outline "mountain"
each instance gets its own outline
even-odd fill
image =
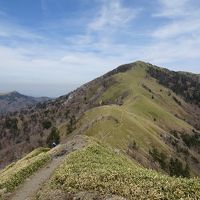
[[[200,177],[200,103],[200,80],[199,75],[189,73],[172,71],[141,61],[123,65],[88,83],[68,94],[51,101],[40,103],[33,107],[24,109],[18,112],[9,114],[0,118],[0,163],[2,167],[13,161],[21,158],[19,166],[24,166],[19,171],[23,169],[28,173],[25,177],[37,170],[47,161],[53,159],[58,169],[52,179],[41,191],[40,199],[49,199],[44,194],[59,196],[60,194],[60,199],[69,198],[78,192],[85,192],[80,194],[87,196],[90,190],[94,196],[102,195],[102,199],[110,198],[117,199],[165,199],[199,199],[198,189],[200,185],[200,180],[192,177]],[[55,141],[63,144],[33,159],[37,167],[30,166],[22,156],[40,146],[50,146]],[[59,167],[53,155],[62,159],[67,154],[65,163]],[[14,173],[12,167],[4,168],[3,172],[9,175]],[[84,138],[76,145],[77,141],[73,139],[80,136]],[[46,188],[49,192],[53,188],[52,195],[46,193]],[[174,178],[176,177],[186,177],[191,179]],[[125,180],[127,188],[122,185]],[[6,169],[12,170],[9,174]],[[29,155],[28,158],[35,157]],[[87,199],[92,199],[90,195]],[[82,146],[87,143],[86,147]],[[40,155],[33,153],[35,156]]]
[[[37,98],[24,95],[19,93],[15,91],[8,93],[0,93],[0,113],[3,114],[7,113],[8,112],[13,112],[18,111],[22,109],[26,108],[30,106],[37,105],[35,104],[40,103],[51,99],[47,97],[41,97]]]
[[[0,197],[5,198],[10,192],[15,191],[18,199],[26,199],[32,192],[37,193],[37,199],[96,199],[154,199],[200,199],[199,189],[200,185],[200,179],[195,177],[200,177],[200,100],[200,80],[199,75],[183,72],[176,72],[147,63],[139,61],[134,63],[123,65],[65,95],[53,100],[37,104],[14,113],[9,113],[5,116],[0,116],[0,164],[2,168],[13,161],[17,161],[0,171]],[[46,147],[51,146],[54,141],[62,144],[50,150]],[[17,186],[25,181],[24,186],[16,190]],[[31,179],[26,180],[32,173],[36,173]],[[25,156],[25,154],[33,150],[34,151]],[[41,146],[46,148],[35,149]]]
[[[141,61],[130,64],[123,65],[104,75],[84,85],[67,95],[62,96],[52,101],[37,104],[35,107],[23,109],[22,111],[8,115],[0,118],[0,126],[1,148],[0,155],[2,165],[11,161],[19,158],[21,153],[30,151],[36,147],[46,145],[47,136],[50,134],[53,127],[57,127],[60,132],[61,141],[65,140],[71,133],[76,134],[84,134],[92,136],[112,145],[114,148],[118,148],[133,154],[136,158],[139,157],[140,161],[144,166],[153,168],[160,169],[160,165],[154,163],[149,152],[154,150],[166,155],[167,164],[172,156],[183,162],[184,167],[186,164],[186,157],[194,175],[199,173],[198,163],[199,159],[198,151],[200,122],[199,119],[200,109],[198,103],[198,94],[200,84],[198,75],[170,71]],[[140,147],[138,152],[130,150],[130,147],[135,145]]]

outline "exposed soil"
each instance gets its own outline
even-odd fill
[[[55,158],[50,163],[30,177],[25,182],[9,199],[14,200],[29,200],[35,193],[44,183],[46,181],[49,179],[52,173],[59,165],[62,161],[63,160],[63,156]]]

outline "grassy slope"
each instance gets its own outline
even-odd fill
[[[107,106],[103,106],[96,108],[92,109],[85,113],[80,124],[86,124],[92,121],[91,119],[99,118],[99,116],[112,116],[120,121],[120,126],[115,126],[109,125],[110,124],[115,123],[111,120],[106,120],[106,122],[102,122],[101,120],[94,124],[96,127],[100,123],[108,123],[108,127],[103,127],[107,130],[112,131],[112,127],[116,132],[126,128],[127,132],[133,132],[133,134],[145,134],[148,138],[148,132],[156,134],[159,133],[174,129],[183,130],[187,130],[191,131],[192,127],[184,121],[179,119],[173,115],[176,114],[183,116],[187,116],[183,109],[174,102],[171,96],[168,96],[168,90],[165,88],[157,84],[154,79],[146,78],[146,73],[145,68],[141,68],[140,66],[124,73],[120,73],[114,76],[120,83],[114,85],[105,92],[102,97],[102,100],[110,99],[114,99],[121,94],[123,90],[128,90],[129,94],[125,101],[124,105],[120,106],[112,105]],[[98,129],[94,132],[87,129],[87,134],[95,135],[103,131]],[[142,85],[144,83],[155,93],[154,95],[143,88]],[[127,122],[131,120],[132,125]],[[146,146],[146,141],[144,141],[144,146]],[[155,97],[152,100],[152,94]],[[154,123],[154,117],[157,120]],[[104,126],[99,126],[101,128]],[[162,89],[162,92],[159,91]]]
[[[200,183],[200,179],[190,179],[176,178],[163,175],[150,170],[145,169],[133,162],[123,155],[114,152],[109,148],[97,142],[93,142],[83,149],[74,152],[68,155],[63,163],[55,172],[50,180],[37,195],[37,200],[55,199],[63,199],[58,196],[66,197],[68,193],[75,193],[82,191],[98,192],[99,194],[112,194],[121,196],[130,199],[140,199],[138,200],[147,199],[179,199],[196,200],[200,198],[200,190],[199,192]]]
[[[166,88],[160,85],[153,79],[146,75],[146,66],[139,62],[133,69],[124,73],[119,73],[113,76],[119,82],[108,89],[98,101],[104,101],[110,99],[116,99],[124,91],[128,91],[129,95],[126,97],[122,106],[112,105],[101,106],[87,111],[80,120],[78,127],[86,135],[95,137],[106,143],[110,144],[114,147],[126,150],[131,141],[136,141],[143,153],[147,155],[151,146],[155,146],[159,149],[165,152],[169,156],[174,154],[174,151],[161,139],[160,135],[164,133],[164,134],[168,135],[170,130],[176,130],[184,132],[191,132],[193,127],[184,121],[176,117],[175,115],[180,116],[183,118],[187,118],[187,113],[173,100],[172,96],[174,96],[182,102],[182,105],[187,104],[171,91],[171,95],[169,96],[169,90]],[[143,87],[143,83],[150,88],[152,92],[150,92]]]
[[[181,101],[184,106],[186,103],[174,94],[168,96],[169,90],[157,84],[155,80],[147,76],[145,68],[142,63],[137,63],[133,69],[124,73],[115,74],[114,78],[119,82],[112,85],[103,95],[98,101],[114,100],[121,95],[124,91],[128,91],[128,96],[126,97],[122,106],[114,105],[106,105],[94,108],[86,112],[78,122],[78,132],[98,138],[101,141],[110,145],[115,148],[126,150],[131,141],[135,141],[144,155],[147,155],[151,146],[155,146],[160,150],[172,156],[175,153],[162,139],[159,135],[164,133],[167,135],[170,130],[178,130],[187,132],[191,132],[192,127],[183,120],[179,119],[175,115],[182,116],[182,118],[187,118],[187,113],[173,100],[172,95]],[[75,192],[85,190],[95,190],[101,193],[110,193],[119,195],[133,199],[178,199],[181,197],[184,199],[199,199],[200,195],[198,189],[200,185],[199,179],[189,179],[173,178],[145,169],[121,155],[116,154],[106,147],[98,143],[92,143],[90,146],[83,150],[72,153],[67,157],[66,161],[56,172],[46,187],[48,191],[42,190],[38,197],[40,199],[45,199],[44,195],[49,194],[60,188],[66,192]],[[11,191],[31,174],[49,160],[51,153],[40,152],[40,150],[36,150],[21,160],[9,166],[0,172],[0,193],[2,188]],[[66,124],[58,128],[65,134]],[[142,86],[144,84],[149,87],[152,92],[150,92]]]
[[[44,148],[40,148],[36,149],[20,160],[16,162],[11,164],[4,169],[0,171],[0,200],[5,193],[13,191],[16,187],[25,181],[25,179],[31,175],[46,163],[50,160],[50,155],[46,152],[50,149]]]

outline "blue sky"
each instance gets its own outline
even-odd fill
[[[50,96],[55,97],[66,93],[86,82],[116,67],[121,64],[132,62],[138,60],[143,60],[164,67],[175,70],[188,71],[200,73],[200,20],[199,16],[200,10],[200,0],[175,0],[171,1],[167,0],[94,0],[0,0],[0,92],[16,90],[29,95],[38,96]]]

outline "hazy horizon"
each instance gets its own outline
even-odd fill
[[[200,69],[198,66],[200,62],[200,21],[199,17],[200,7],[200,2],[196,0],[176,0],[172,1],[164,0],[155,0],[151,1],[145,0],[138,1],[134,0],[66,0],[21,0],[20,3],[16,0],[0,0],[0,72],[0,92],[18,91],[24,94],[34,96],[44,96],[55,97],[66,94],[81,85],[123,64],[141,60],[151,63],[155,65],[177,71],[186,71],[200,74]]]
[[[11,88],[6,90],[0,90],[0,94],[5,93],[15,92],[15,91],[25,95],[36,97],[45,97],[56,98],[60,96],[65,95],[70,92],[76,89],[82,85],[104,74],[109,71],[105,71],[104,73],[100,74],[98,74],[100,75],[92,78],[92,79],[85,82],[80,82],[79,84],[75,85],[70,85],[72,87],[69,87],[69,85],[68,83],[67,85],[69,88],[69,89],[62,84],[63,85],[58,85],[52,84],[51,87],[53,91],[53,93],[57,93],[57,95],[52,96],[51,93],[49,93],[50,95],[47,94],[47,95],[40,94],[40,89],[39,87],[37,91],[39,94],[39,95],[36,93],[32,93],[31,88],[28,88],[30,87],[25,85],[20,86],[24,88],[22,89],[16,90]],[[45,88],[45,85],[48,89],[50,87],[50,83],[49,85],[46,85],[44,83],[42,90],[46,89]],[[188,72],[195,73],[194,71],[182,71],[184,72]],[[163,67],[168,69],[170,70],[174,70],[172,69],[165,67],[167,66],[162,66]],[[117,67],[119,66],[115,66],[115,67],[111,69],[111,70]],[[173,71],[181,71],[179,70],[175,70]],[[161,66],[159,66],[157,67],[161,67]],[[128,63],[123,63],[126,64]],[[152,62],[151,64],[153,64]],[[196,74],[198,74],[197,72]],[[6,89],[6,86],[5,87]]]

